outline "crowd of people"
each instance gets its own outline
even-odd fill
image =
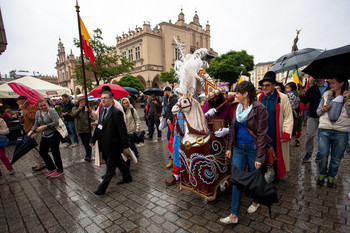
[[[347,146],[350,126],[350,100],[347,80],[340,76],[332,77],[327,82],[323,79],[315,79],[315,84],[308,89],[298,86],[293,82],[284,85],[276,81],[276,74],[269,70],[259,83],[259,87],[257,91],[251,82],[245,81],[239,83],[231,93],[216,90],[212,93],[206,93],[207,100],[202,103],[202,110],[211,134],[218,138],[225,138],[226,142],[225,155],[238,170],[252,172],[259,168],[263,174],[268,170],[266,159],[266,148],[271,145],[278,158],[272,165],[271,181],[276,184],[290,171],[291,141],[294,135],[295,147],[301,146],[300,139],[303,122],[307,117],[305,152],[302,162],[308,162],[312,158],[314,147],[314,139],[318,130],[318,149],[316,159],[319,163],[319,175],[316,184],[323,185],[327,180],[327,186],[333,188],[340,164]],[[130,158],[124,160],[122,153],[130,147],[136,158],[140,157],[137,147],[130,137],[134,132],[141,131],[141,120],[135,105],[127,97],[118,101],[113,98],[113,94],[108,86],[103,86],[101,92],[101,103],[93,112],[84,98],[80,98],[73,104],[68,95],[62,95],[62,110],[59,114],[44,100],[39,100],[36,106],[28,102],[26,95],[18,97],[17,104],[22,113],[21,121],[26,134],[38,141],[38,147],[29,152],[36,163],[32,168],[34,172],[47,168],[46,177],[56,178],[64,174],[59,144],[63,142],[67,146],[77,146],[80,140],[85,150],[84,160],[88,162],[92,161],[92,146],[98,145],[96,156],[100,156],[106,163],[106,171],[97,189],[94,193],[100,195],[104,194],[115,173],[116,167],[122,172],[122,178],[117,184],[133,182],[130,170]],[[167,86],[164,90],[164,99],[154,94],[145,98],[144,119],[148,128],[147,140],[152,140],[156,129],[158,141],[162,139],[161,121],[164,121],[167,128],[167,135],[169,154],[169,163],[165,166],[172,169],[171,179],[165,179],[165,185],[176,185],[181,179],[180,171],[182,166],[179,151],[185,131],[197,129],[189,129],[188,120],[179,109],[179,101],[186,93],[179,89],[173,90]],[[219,220],[223,223],[237,223],[240,209],[241,191],[233,184],[230,216]],[[12,175],[14,171],[6,155],[5,146],[0,146],[0,158]],[[59,124],[61,118],[70,134],[64,139],[56,129]],[[0,118],[0,137],[6,135],[9,131],[4,120]],[[253,200],[247,211],[253,214],[261,204]],[[90,136],[90,126],[94,129]],[[3,118],[8,117],[4,112]]]

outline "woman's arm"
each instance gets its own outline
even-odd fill
[[[135,122],[136,130],[137,131],[141,130],[141,124],[139,116],[136,109],[134,109],[134,118]]]
[[[265,162],[266,154],[266,145],[267,147],[266,140],[265,140],[267,136],[268,126],[268,113],[265,107],[264,106],[260,106],[257,110],[256,121],[255,120],[256,127],[255,127],[257,131],[256,132],[256,155],[257,153],[255,160],[257,162],[263,163]]]
[[[48,123],[47,126],[49,128],[54,128],[59,125],[59,118],[58,114],[55,110],[51,109],[48,110],[48,115],[52,122]]]

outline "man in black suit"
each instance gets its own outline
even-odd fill
[[[126,164],[121,155],[124,149],[129,148],[128,136],[126,126],[124,120],[123,113],[113,105],[113,95],[110,91],[105,91],[101,93],[101,98],[102,106],[99,117],[98,125],[95,130],[89,146],[93,146],[97,139],[100,152],[102,152],[102,157],[106,162],[107,169],[102,182],[94,193],[97,195],[101,195],[105,193],[108,186],[115,173],[116,166],[121,171],[123,175],[123,179],[116,184],[122,184],[127,183],[132,181],[132,177],[129,168]]]

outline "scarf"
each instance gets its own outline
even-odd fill
[[[249,107],[244,110],[243,109],[243,104],[241,103],[239,103],[237,107],[236,114],[236,120],[241,123],[247,120],[247,118],[249,114],[252,109],[252,105],[253,104],[249,105]]]

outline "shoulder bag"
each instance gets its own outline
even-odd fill
[[[66,127],[64,123],[60,117],[59,118],[59,125],[55,126],[56,131],[61,135],[63,139],[67,137],[68,136],[68,132]],[[51,119],[50,114],[48,110],[48,114]]]
[[[266,159],[265,159],[268,165],[271,166],[277,159],[277,158],[275,154],[274,148],[269,144],[266,147]],[[254,138],[256,141],[256,135],[248,128],[246,128]]]

